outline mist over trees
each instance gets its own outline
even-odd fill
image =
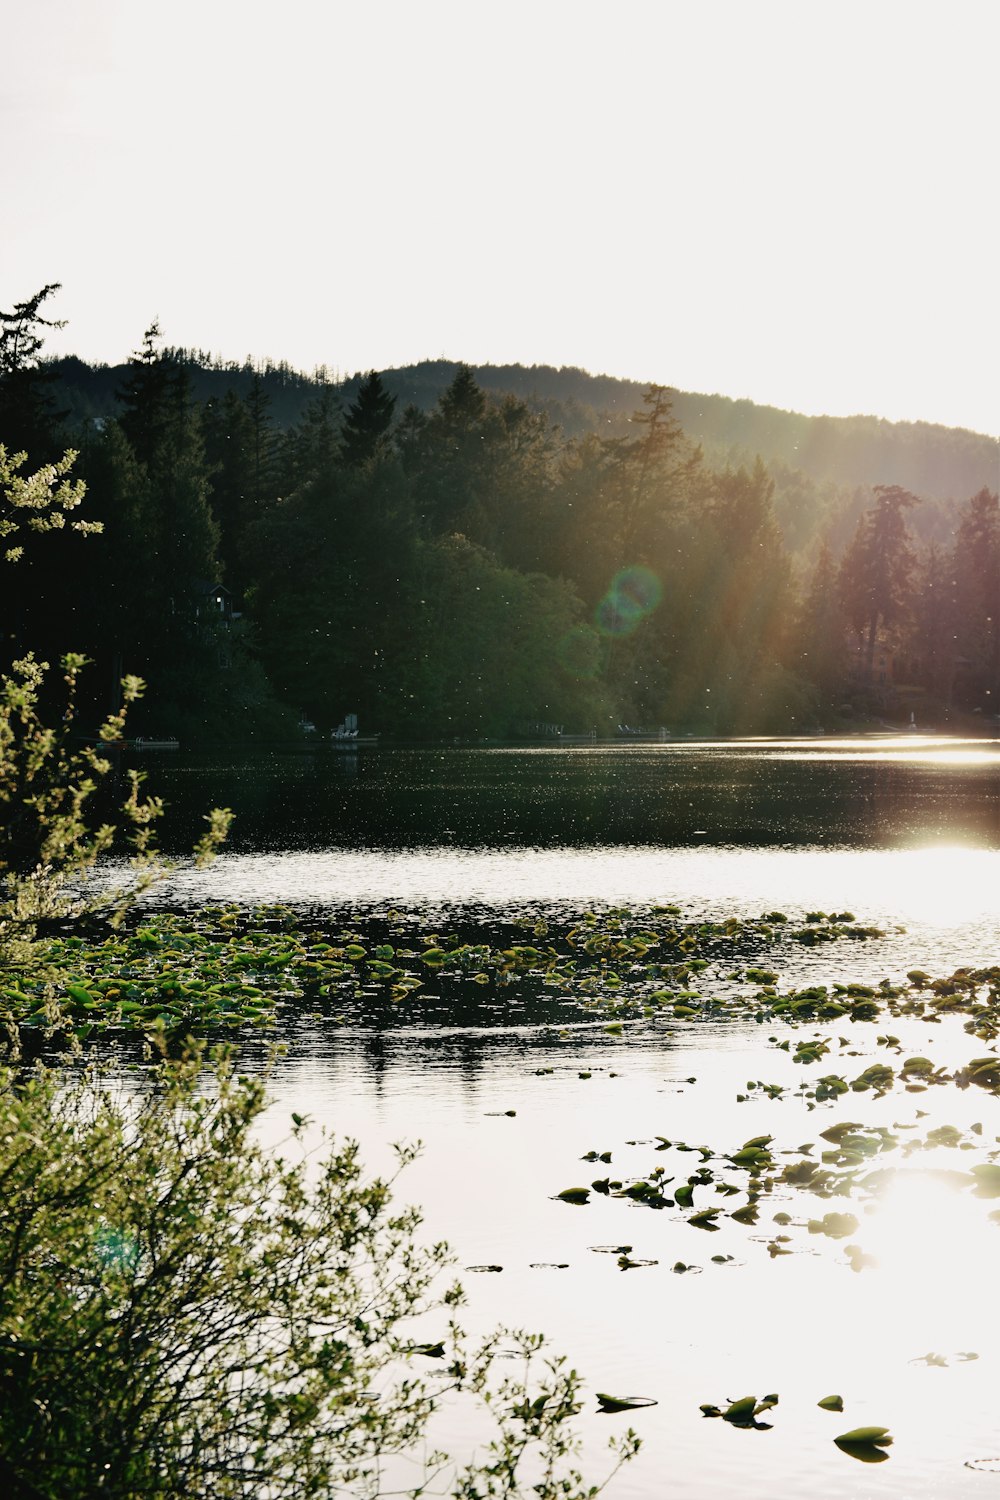
[[[835,422],[568,372],[435,364],[338,380],[325,370],[307,378],[283,366],[238,366],[166,347],[153,323],[126,365],[113,370],[43,357],[52,285],[0,315],[0,443],[37,466],[77,450],[73,474],[88,484],[88,513],[104,530],[84,543],[68,529],[41,550],[28,539],[0,605],[4,657],[11,660],[23,642],[58,652],[67,641],[93,658],[94,721],[107,709],[124,671],[147,678],[151,691],[131,716],[137,730],[206,742],[287,737],[301,715],[326,730],[354,710],[365,728],[399,736],[472,738],[635,728],[721,733],[829,729],[872,717],[946,724],[962,711],[998,712],[1000,695],[1000,545],[995,442],[972,434],[861,418]]]

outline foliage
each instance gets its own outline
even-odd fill
[[[56,382],[55,372],[40,360],[44,341],[41,329],[63,328],[64,322],[43,317],[41,308],[60,288],[58,282],[44,286],[32,296],[17,304],[8,312],[0,310],[0,434],[17,449],[26,448],[34,454],[48,458],[63,447],[56,431],[66,413],[55,411],[51,391]]]
[[[839,580],[842,603],[851,626],[864,641],[866,682],[870,687],[873,677],[873,661],[879,629],[899,631],[907,619],[912,575],[916,561],[907,530],[906,511],[918,503],[917,497],[897,486],[876,486],[874,505],[860,519],[853,539],[841,563]]]
[[[229,1057],[217,1055],[213,1090],[201,1088],[202,1052],[193,1044],[178,1061],[163,1059],[150,1092],[137,1099],[112,1093],[90,1074],[68,1083],[53,1072],[0,1069],[0,1478],[9,1492],[35,1500],[98,1494],[129,1500],[254,1495],[302,1497],[341,1490],[360,1496],[383,1494],[387,1467],[400,1462],[393,1492],[420,1495],[449,1461],[426,1447],[427,1424],[446,1397],[478,1397],[495,1419],[497,1434],[482,1458],[450,1473],[453,1494],[466,1500],[520,1493],[523,1472],[541,1500],[593,1496],[572,1461],[577,1446],[568,1422],[579,1408],[576,1373],[551,1358],[536,1378],[542,1343],[535,1335],[506,1335],[524,1361],[525,1377],[489,1381],[501,1334],[471,1349],[452,1320],[461,1291],[437,1286],[447,1249],[419,1244],[417,1212],[391,1208],[391,1181],[364,1178],[355,1142],[307,1153],[304,1120],[293,1116],[294,1162],[263,1148],[254,1135],[266,1101],[262,1082],[236,1077]],[[114,937],[100,947],[93,993],[66,973],[84,945],[78,935],[39,946],[38,926],[110,905],[117,921],[133,891],[93,893],[86,880],[118,831],[111,821],[92,826],[90,800],[113,770],[111,755],[143,683],[125,676],[123,706],[103,721],[94,744],[76,741],[77,692],[84,656],[63,656],[65,702],[58,730],[46,723],[43,700],[48,665],[29,652],[0,677],[0,956],[9,1036],[16,1046],[20,1024],[40,1020],[51,1030],[112,1003],[109,1019],[121,1021],[138,1003],[127,994],[145,934],[136,934],[110,996],[104,983]],[[140,775],[132,772],[122,813],[141,882],[153,874],[159,798],[140,799]],[[143,974],[161,1011],[146,1023],[163,1047],[184,1020],[169,1009],[185,989],[160,950]],[[52,510],[52,482],[69,471],[70,458],[37,488],[15,491],[9,506],[45,511],[43,531],[82,497],[82,487],[66,490]],[[429,1312],[448,1319],[448,1358],[437,1375],[414,1374],[413,1360],[445,1354],[445,1341],[414,1345],[411,1322]],[[197,854],[207,859],[225,835],[229,814],[215,810]],[[620,1464],[639,1446],[631,1431],[613,1446]],[[204,996],[204,949],[186,990]],[[154,383],[153,359],[141,363],[142,382]],[[55,996],[61,978],[68,1005]]]
[[[983,489],[970,499],[960,513],[952,560],[954,603],[952,617],[955,629],[955,643],[965,679],[959,686],[973,706],[991,702],[993,713],[1000,713],[1000,504],[996,493]]]
[[[348,407],[344,417],[341,447],[342,460],[350,467],[358,467],[374,458],[382,445],[392,424],[395,400],[386,390],[378,372],[371,370],[361,380],[356,400]]]
[[[394,1472],[397,1492],[416,1494],[446,1465],[442,1454],[417,1459],[432,1414],[445,1398],[480,1397],[500,1427],[492,1452],[453,1478],[455,1496],[518,1495],[524,1470],[539,1497],[592,1495],[572,1466],[571,1416],[578,1408],[578,1377],[558,1361],[540,1362],[540,1339],[514,1334],[527,1374],[491,1388],[489,1374],[499,1335],[472,1349],[453,1323],[460,1290],[441,1283],[447,1247],[418,1243],[419,1214],[392,1205],[392,1179],[365,1177],[356,1142],[306,1144],[306,1122],[294,1115],[291,1136],[277,1151],[265,1149],[255,1135],[266,1100],[262,1082],[236,1076],[228,1056],[217,1056],[212,1089],[203,1088],[198,1051],[158,1068],[149,1091],[134,1097],[112,1092],[89,1074],[71,1083],[50,1072],[0,1075],[0,1468],[8,1493],[49,1499],[98,1494],[123,1500],[239,1496],[377,1495]],[[413,1342],[428,1316],[443,1357],[440,1366]],[[617,1447],[620,1462],[638,1446],[630,1433]],[[398,1149],[400,1167],[415,1153]]]
[[[110,934],[101,929],[51,935],[34,946],[29,967],[0,969],[0,1020],[12,1034],[87,1039],[132,1032],[175,1047],[186,1037],[280,1022],[292,1011],[307,1005],[312,1013],[342,1015],[347,1008],[405,1016],[427,1013],[423,992],[430,981],[447,1007],[499,1002],[501,992],[515,980],[525,996],[557,990],[563,1002],[608,1010],[615,1019],[634,1018],[664,1006],[682,1005],[687,1017],[717,1017],[741,1008],[740,997],[710,998],[694,988],[711,963],[727,969],[762,944],[862,942],[882,934],[840,913],[775,933],[769,920],[716,923],[683,919],[673,910],[648,915],[620,913],[536,929],[477,933],[474,938],[426,936],[399,912],[373,930],[303,926],[289,908],[277,906],[246,913],[235,907],[209,908],[184,916],[156,912],[126,923]],[[767,983],[775,976],[749,968],[747,982]],[[766,1001],[776,1013],[789,1008],[786,996]],[[763,1003],[756,993],[751,998],[754,1010]]]
[[[17,967],[28,963],[40,922],[66,919],[109,906],[119,920],[128,900],[153,878],[158,861],[152,829],[163,808],[159,799],[141,796],[141,774],[130,770],[119,812],[121,823],[105,820],[92,827],[90,816],[96,792],[114,770],[110,750],[123,740],[129,706],[140,698],[144,683],[132,674],[121,680],[122,705],[106,717],[90,741],[79,732],[78,707],[79,680],[87,661],[79,652],[62,656],[63,695],[56,729],[46,719],[44,698],[49,665],[29,651],[0,676],[0,962]],[[27,460],[20,454],[10,464],[0,446],[1,522],[10,536],[19,510],[29,510],[29,525],[38,532],[59,531],[68,512],[81,504],[85,486],[67,478],[75,454],[23,480],[16,472]],[[134,882],[127,888],[95,890],[83,881],[122,831],[131,849]],[[196,859],[206,861],[223,840],[230,820],[229,813],[217,809],[207,817],[208,829],[196,848]],[[101,526],[81,521],[72,524],[85,534],[99,531]],[[6,562],[19,562],[21,548],[9,549]]]
[[[226,365],[190,351],[163,349],[155,322],[125,368],[89,378],[94,398],[76,406],[82,470],[97,499],[105,534],[82,558],[65,535],[49,540],[41,566],[29,549],[7,592],[0,629],[53,660],[70,640],[95,661],[102,682],[131,670],[156,684],[156,693],[134,707],[136,732],[204,742],[288,737],[300,716],[326,730],[354,710],[368,730],[411,735],[507,736],[539,723],[611,731],[618,725],[731,733],[803,730],[845,705],[905,718],[916,692],[925,726],[957,706],[989,712],[1000,693],[996,496],[982,487],[962,510],[948,499],[995,472],[993,445],[970,434],[863,419],[809,419],[734,402],[552,370],[479,369],[442,361],[410,370],[308,380],[281,366]],[[44,386],[52,370],[40,357],[50,286],[1,318],[0,423],[8,412],[7,438],[46,458],[66,447]],[[649,582],[637,609],[621,614],[622,578],[641,568]],[[205,592],[225,579],[226,616],[208,620]],[[87,367],[62,361],[62,379],[75,389]],[[513,612],[523,650],[502,650]],[[886,653],[875,698],[874,652]],[[917,546],[938,548],[930,571]]]
[[[163,806],[158,798],[141,796],[141,774],[130,770],[119,811],[121,822],[90,823],[91,804],[101,781],[111,777],[113,765],[108,749],[122,739],[129,705],[142,693],[142,683],[132,676],[123,680],[124,707],[103,722],[93,745],[77,741],[77,690],[85,658],[69,653],[62,661],[65,695],[58,728],[52,728],[43,717],[41,698],[48,665],[29,654],[0,677],[0,962],[19,968],[29,961],[39,923],[80,917],[89,912],[110,909],[119,920],[128,902],[153,879],[159,865],[152,833]],[[130,848],[134,882],[127,887],[93,888],[84,879],[123,831]],[[231,818],[227,811],[216,810],[207,817],[208,829],[195,850],[198,862],[208,860],[224,839]]]
[[[70,449],[57,463],[46,465],[28,476],[20,473],[27,461],[26,453],[9,454],[0,443],[0,542],[11,538],[24,527],[37,534],[59,530],[68,524],[70,529],[85,534],[97,534],[103,529],[100,522],[79,520],[67,521],[67,515],[81,504],[86,488],[82,480],[67,478],[78,455]],[[24,553],[23,542],[7,545],[2,559],[9,563],[21,561]]]

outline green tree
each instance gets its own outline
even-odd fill
[[[875,650],[880,630],[900,632],[906,624],[910,610],[912,577],[916,559],[909,539],[906,512],[919,502],[915,496],[898,486],[875,486],[875,503],[861,518],[840,567],[839,582],[841,597],[849,623],[863,641],[864,681],[869,690],[873,686]]]
[[[107,748],[123,738],[128,707],[140,697],[144,684],[131,675],[120,683],[122,706],[105,719],[91,745],[81,741],[77,719],[78,689],[86,658],[75,652],[62,657],[63,693],[55,728],[46,717],[43,702],[49,664],[29,653],[0,674],[0,961],[22,967],[30,962],[39,923],[67,919],[100,909],[121,915],[131,896],[153,876],[157,861],[153,830],[161,809],[158,799],[141,797],[141,774],[131,771],[117,815],[93,827],[89,814],[99,786],[110,778],[114,767]],[[19,475],[25,456],[9,464],[0,446],[0,528],[16,525],[24,511],[40,531],[59,530],[67,511],[77,508],[83,498],[83,484],[68,478],[73,455],[28,477]],[[85,879],[117,838],[130,849],[136,883],[114,890],[87,887]],[[224,837],[230,815],[217,811],[209,816],[209,829],[196,854],[207,859]],[[20,551],[12,547],[0,561],[6,572],[18,570]],[[84,532],[99,530],[95,523],[74,522]]]
[[[286,495],[310,483],[327,481],[333,470],[340,466],[340,411],[338,398],[333,388],[323,380],[319,385],[316,395],[308,404],[300,422],[285,433],[278,460],[278,488]]]
[[[404,602],[412,564],[412,526],[408,489],[397,462],[386,453],[361,469],[332,466],[264,512],[246,538],[246,552],[252,585],[247,603],[259,632],[261,654],[269,675],[284,700],[322,725],[336,724],[347,711],[358,711],[368,726],[384,723],[381,683],[384,667],[411,625]]]
[[[250,497],[253,515],[257,516],[265,505],[273,502],[275,495],[274,475],[277,441],[270,415],[270,398],[259,373],[255,372],[246,399],[246,406],[251,428],[252,478]]]
[[[206,466],[210,479],[210,505],[219,533],[219,560],[228,586],[232,587],[240,575],[240,547],[247,527],[255,515],[254,494],[258,484],[258,439],[253,418],[245,402],[230,389],[221,399],[211,398],[201,410],[201,430]]]
[[[402,433],[404,465],[413,485],[417,511],[426,532],[433,535],[459,530],[484,488],[486,461],[481,426],[487,411],[487,400],[468,366],[461,366],[428,418],[418,422],[410,416]]]
[[[797,618],[789,655],[796,670],[816,687],[822,705],[827,708],[843,699],[846,679],[846,624],[837,587],[837,573],[830,548],[823,543],[811,574]]]
[[[27,449],[39,460],[55,460],[61,448],[59,427],[65,414],[55,410],[52,394],[54,374],[40,359],[45,337],[39,330],[65,327],[64,321],[45,318],[40,309],[61,288],[59,283],[45,285],[31,297],[17,304],[8,312],[0,311],[0,430],[6,443],[15,449]]]
[[[144,332],[141,347],[130,355],[125,381],[119,389],[120,425],[137,460],[149,469],[159,464],[177,414],[179,394],[183,393],[183,375],[178,365],[164,353],[160,346],[162,335],[158,321],[154,321]]]
[[[668,503],[670,486],[701,457],[686,443],[680,425],[673,416],[673,393],[668,387],[652,384],[643,393],[643,408],[634,412],[629,420],[636,430],[635,436],[606,439],[603,445],[615,481],[610,490],[618,552],[618,565],[646,560],[650,543],[649,528]]]
[[[219,581],[218,530],[210,505],[210,480],[198,414],[191,398],[187,373],[175,359],[158,349],[159,329],[155,322],[145,333],[141,349],[132,356],[121,392],[120,422],[108,423],[91,461],[110,544],[104,558],[108,568],[102,607],[113,622],[113,660],[133,668],[162,687],[170,673],[181,683],[184,699],[198,703],[203,665],[216,654],[211,632],[206,629],[206,589]],[[171,707],[159,693],[146,711],[154,720],[143,727],[168,731]],[[203,712],[211,716],[211,704],[201,699]],[[161,704],[167,722],[155,722]]]
[[[953,560],[936,543],[931,543],[918,559],[914,582],[912,646],[918,659],[920,676],[925,686],[948,707],[951,698],[958,652],[956,642],[956,604]]]
[[[963,689],[971,707],[989,705],[994,713],[1000,712],[1000,504],[997,494],[983,488],[962,507],[952,558],[955,598],[955,623],[957,651],[967,664]]]
[[[503,567],[489,552],[459,534],[418,544],[415,568],[404,596],[407,628],[386,668],[386,692],[399,723],[414,733],[453,736],[506,736],[533,721],[566,722],[577,728],[591,727],[602,696],[591,675],[596,664],[589,652],[578,599],[567,582]],[[579,671],[580,646],[590,658]]]
[[[348,407],[343,421],[340,450],[343,462],[350,467],[357,468],[372,460],[387,443],[396,403],[395,399],[386,389],[379,373],[372,370],[361,378],[355,399]]]

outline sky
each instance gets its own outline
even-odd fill
[[[1000,435],[1000,296],[998,292],[997,75],[1000,5],[990,0],[306,0],[0,0],[0,307],[8,308],[50,281],[63,286],[48,306],[69,325],[47,338],[46,351],[114,363],[126,358],[156,317],[169,344],[349,373],[441,357],[478,363],[556,364],[815,413],[932,421]]]

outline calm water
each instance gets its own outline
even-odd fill
[[[773,1222],[699,1233],[675,1209],[657,1213],[603,1197],[577,1209],[552,1196],[595,1175],[583,1153],[610,1150],[619,1177],[692,1167],[652,1153],[656,1135],[733,1150],[755,1134],[774,1134],[776,1150],[792,1149],[858,1108],[866,1124],[981,1126],[986,1147],[1000,1138],[1000,1108],[994,1096],[941,1089],[809,1113],[803,1098],[736,1100],[751,1079],[797,1087],[806,1071],[772,1042],[787,1034],[772,1027],[640,1023],[616,1037],[553,995],[548,1011],[523,1003],[515,990],[501,1009],[428,998],[402,1015],[349,1010],[341,1019],[300,1017],[275,1077],[274,1135],[292,1108],[362,1141],[373,1167],[388,1164],[388,1142],[420,1136],[426,1147],[403,1192],[424,1206],[429,1235],[451,1241],[461,1267],[502,1264],[502,1273],[466,1272],[470,1327],[503,1322],[545,1330],[597,1390],[654,1397],[659,1404],[630,1417],[647,1441],[642,1457],[612,1484],[611,1500],[748,1500],[752,1497],[944,1497],[1000,1493],[1000,1478],[968,1469],[964,1462],[1000,1454],[1000,1312],[993,1289],[1000,1233],[971,1195],[924,1168],[954,1167],[956,1153],[925,1153],[864,1220],[855,1237],[880,1265],[856,1275],[835,1241],[797,1233],[793,1254],[772,1258]],[[916,964],[933,972],[1000,961],[1000,743],[919,737],[527,750],[317,751],[282,757],[151,762],[153,784],[173,803],[173,838],[180,845],[208,804],[230,804],[239,814],[230,849],[208,873],[180,875],[158,893],[159,902],[285,902],[316,922],[379,921],[391,908],[411,914],[424,930],[493,924],[512,915],[560,916],[610,904],[674,903],[705,916],[844,909],[888,929],[881,942],[778,954],[782,983],[899,977]],[[960,1027],[894,1022],[904,1048],[957,1066],[985,1049]],[[771,1432],[742,1431],[701,1418],[699,1403],[779,1392]],[[836,1023],[817,1029],[834,1038],[830,1069],[856,1073],[877,1056],[876,1027]],[[835,1434],[866,1422],[890,1427],[897,1438],[888,1463],[862,1466],[833,1447]],[[581,1420],[595,1477],[606,1435],[626,1419],[594,1415],[592,1397]],[[656,1264],[624,1271],[596,1247],[623,1245]],[[816,1400],[836,1390],[846,1398],[843,1417],[818,1410]],[[444,1431],[459,1450],[469,1435]],[[931,1350],[948,1365],[919,1363]]]

